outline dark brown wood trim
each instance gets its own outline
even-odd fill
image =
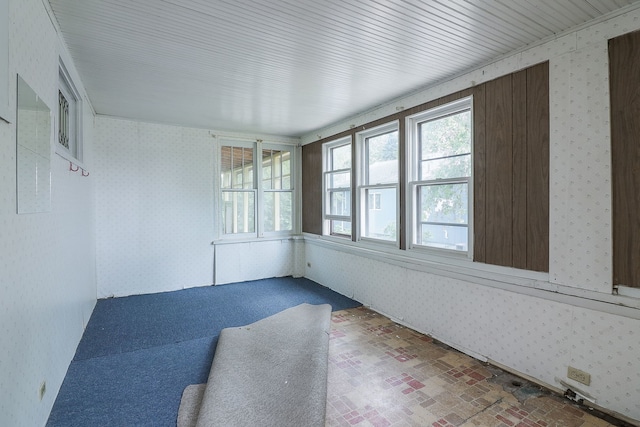
[[[513,261],[512,266],[516,268],[527,269],[527,191],[521,191],[527,187],[527,69],[513,74],[512,82],[513,106],[513,150],[512,154],[513,172],[512,190],[513,198]]]
[[[474,261],[487,263],[486,248],[486,224],[487,220],[486,197],[486,190],[487,186],[486,175],[486,117],[485,86],[484,84],[474,88],[473,99],[473,114],[474,130],[473,153],[474,199],[473,220],[474,228],[473,257]]]
[[[322,182],[323,173],[322,168],[322,144],[317,142],[302,146],[302,231],[320,235],[322,234],[322,204],[323,196],[322,191],[323,187]]]
[[[609,40],[609,71],[611,114],[612,196],[613,269],[613,284],[640,288],[640,128],[640,32],[636,31]]]
[[[527,69],[527,162],[526,197],[527,213],[527,264],[525,268],[529,270],[548,272],[549,268],[549,132],[549,71],[548,62]]]
[[[512,266],[512,239],[513,234],[512,225],[513,214],[512,197],[513,193],[512,182],[512,135],[512,76],[508,75],[486,83],[486,180],[487,184],[486,193],[486,263],[504,266]]]

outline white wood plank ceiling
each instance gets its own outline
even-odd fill
[[[293,136],[300,136],[410,92],[479,66],[499,56],[632,4],[634,0],[196,0],[50,0],[52,9],[97,113],[139,120],[223,130]]]

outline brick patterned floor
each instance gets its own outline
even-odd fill
[[[602,427],[610,424],[583,411],[564,399],[544,393],[533,395],[521,403],[514,395],[492,380],[496,369],[420,334],[366,308],[362,307],[333,313],[329,355],[328,396],[326,426],[386,427],[391,426],[422,426],[445,427],[453,426],[546,427],[562,426],[571,427]]]

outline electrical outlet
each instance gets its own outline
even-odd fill
[[[590,374],[581,370],[569,366],[568,368],[567,375],[568,378],[576,381],[586,385],[590,385]]]
[[[42,400],[46,392],[46,381],[42,381],[39,388],[39,396],[40,400]]]

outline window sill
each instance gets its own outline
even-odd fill
[[[557,284],[549,282],[549,274],[475,262],[466,256],[462,257],[458,254],[445,255],[420,253],[425,251],[391,249],[385,247],[318,235],[303,233],[305,242],[311,244],[384,262],[409,269],[456,279],[526,295],[623,316],[640,320],[640,299],[627,295],[617,295],[604,293]]]
[[[211,242],[211,245],[217,246],[218,245],[226,245],[246,243],[257,243],[271,241],[303,241],[303,237],[300,235],[282,235],[278,236],[274,235],[274,236],[259,237],[251,236],[253,237],[232,238],[222,239],[216,240]]]

